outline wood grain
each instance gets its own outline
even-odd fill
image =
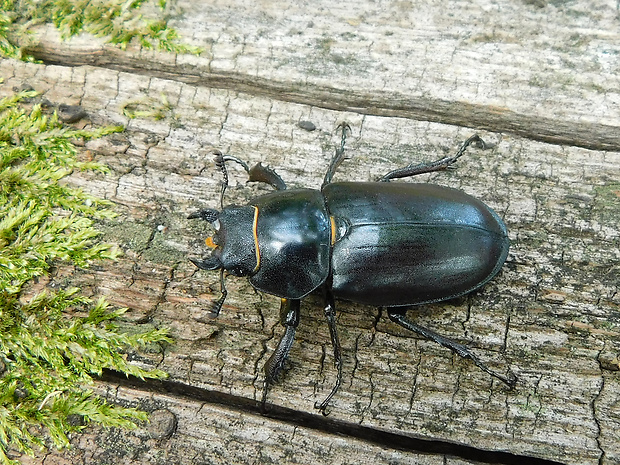
[[[68,182],[116,202],[118,221],[102,224],[105,241],[117,244],[125,253],[119,263],[102,263],[83,270],[60,268],[51,285],[78,284],[88,293],[106,295],[114,304],[130,307],[128,325],[156,324],[170,328],[177,342],[160,352],[131,355],[139,363],[168,370],[175,393],[166,395],[164,386],[131,386],[114,379],[104,383],[121,401],[173,412],[179,425],[170,438],[148,439],[143,428],[134,433],[96,430],[76,439],[74,452],[51,454],[45,461],[97,463],[260,463],[267,461],[315,463],[522,463],[611,464],[620,461],[619,392],[619,195],[618,22],[614,2],[555,4],[529,2],[381,2],[365,5],[319,2],[297,6],[264,2],[252,7],[240,2],[183,3],[176,28],[207,51],[201,57],[173,56],[141,50],[121,52],[85,36],[63,43],[47,28],[34,50],[45,65],[0,61],[1,94],[28,83],[52,102],[82,105],[93,124],[126,124],[127,132],[85,144],[83,155],[109,164],[111,174],[74,173]],[[520,381],[512,392],[448,351],[400,330],[378,309],[340,302],[338,322],[344,353],[344,383],[323,426],[307,428],[297,418],[316,418],[313,405],[328,393],[336,377],[320,299],[311,296],[302,305],[302,318],[287,377],[268,394],[274,412],[289,412],[281,417],[260,417],[256,405],[262,392],[262,367],[279,338],[278,299],[256,293],[244,279],[228,278],[229,297],[219,318],[211,321],[206,310],[219,288],[217,274],[198,271],[186,258],[206,253],[207,226],[185,218],[197,208],[218,207],[219,177],[210,152],[216,148],[253,164],[260,161],[275,168],[291,186],[318,187],[339,138],[335,126],[346,120],[354,130],[346,145],[350,158],[339,168],[337,180],[369,180],[411,161],[431,161],[455,152],[461,142],[475,131],[495,147],[486,151],[470,150],[450,172],[421,176],[419,180],[457,187],[486,201],[505,220],[513,246],[501,274],[476,294],[444,304],[423,306],[409,312],[416,321],[471,347],[496,370],[514,370]],[[226,203],[241,203],[269,189],[245,184],[244,172],[234,169]],[[405,446],[373,442],[352,433],[357,428],[396,435]],[[122,110],[129,104],[163,111],[163,119],[125,117]],[[449,450],[412,444],[411,439],[459,446]],[[309,133],[297,124],[311,120],[318,129]]]

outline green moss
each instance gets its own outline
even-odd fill
[[[65,289],[54,292],[46,291],[30,296],[23,292],[33,280],[47,275],[51,266],[62,262],[84,267],[94,260],[113,259],[117,254],[111,246],[98,242],[99,233],[94,227],[93,220],[114,217],[109,203],[58,182],[74,170],[107,170],[102,164],[77,161],[77,150],[71,141],[96,138],[122,130],[119,126],[85,131],[63,126],[55,115],[47,116],[37,104],[27,111],[20,101],[34,96],[34,92],[23,92],[0,101],[0,464],[13,463],[7,455],[9,450],[31,453],[33,448],[45,445],[39,430],[44,427],[56,448],[69,446],[67,433],[80,430],[91,422],[107,426],[133,426],[135,421],[145,419],[145,413],[134,409],[110,405],[88,390],[94,378],[107,368],[142,378],[166,376],[161,370],[148,371],[126,362],[125,350],[169,341],[165,331],[154,329],[144,332],[122,332],[117,322],[126,309],[111,310],[104,300],[94,302],[78,294],[78,289]],[[81,316],[69,317],[69,313]]]
[[[173,29],[168,27],[167,1],[135,0],[131,1],[121,0],[42,0],[38,1],[24,0],[0,0],[0,55],[32,61],[33,57],[23,51],[24,47],[32,42],[31,32],[36,25],[51,23],[57,27],[64,39],[86,32],[98,37],[104,37],[111,43],[116,44],[123,49],[133,41],[137,41],[143,48],[180,53],[201,54],[201,49],[180,43],[178,33]],[[142,13],[141,7],[153,3],[158,6],[160,14],[150,18],[148,13]]]

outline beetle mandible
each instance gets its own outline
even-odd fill
[[[454,164],[473,143],[484,149],[486,145],[477,134],[468,138],[453,157],[445,157],[431,163],[413,164],[388,172],[376,182],[331,182],[336,170],[345,157],[344,148],[349,126],[342,123],[341,143],[331,161],[320,189],[287,189],[284,181],[275,171],[259,163],[251,169],[241,159],[216,152],[216,164],[223,176],[220,198],[221,210],[204,209],[188,216],[205,220],[215,228],[215,234],[206,242],[214,249],[211,255],[202,259],[189,259],[201,270],[220,270],[221,295],[211,308],[212,317],[219,314],[227,294],[224,281],[226,272],[235,276],[245,276],[257,290],[281,297],[281,322],[285,331],[276,349],[266,363],[262,403],[264,409],[268,389],[279,377],[284,369],[300,318],[300,301],[313,291],[322,291],[337,373],[337,381],[324,401],[314,406],[323,413],[342,382],[341,349],[337,333],[335,298],[386,308],[389,318],[399,325],[448,348],[512,388],[516,382],[516,376],[510,370],[506,376],[492,370],[467,347],[413,322],[406,315],[407,307],[446,300],[466,294],[484,285],[498,273],[508,254],[509,242],[505,225],[496,213],[482,202],[459,190],[432,184],[389,183],[393,179],[444,170]],[[263,182],[275,187],[275,192],[257,197],[244,206],[223,206],[223,197],[228,184],[226,162],[237,162],[248,172],[250,181]]]

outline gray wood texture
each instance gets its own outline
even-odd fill
[[[177,2],[178,15],[173,24],[190,43],[206,47],[202,57],[176,56],[137,49],[121,51],[85,35],[62,43],[53,29],[43,28],[34,52],[45,64],[1,61],[2,96],[28,83],[51,102],[81,105],[89,116],[77,124],[125,124],[127,132],[85,144],[83,155],[109,164],[111,174],[74,173],[68,182],[115,202],[120,221],[102,225],[106,239],[124,251],[120,262],[95,264],[87,270],[60,266],[50,284],[71,283],[129,309],[130,325],[155,324],[170,328],[176,344],[159,353],[131,354],[136,362],[170,372],[168,383],[137,383],[109,377],[97,389],[113,400],[155,411],[153,422],[132,432],[95,429],[74,438],[74,449],[22,459],[24,463],[317,463],[413,463],[417,464],[520,463],[613,464],[620,462],[619,294],[620,120],[620,22],[615,2],[476,1],[436,2],[239,2]],[[445,349],[400,330],[379,309],[338,302],[338,324],[344,352],[344,382],[325,420],[312,407],[328,393],[335,379],[328,332],[319,297],[309,297],[302,305],[302,319],[286,377],[268,393],[273,415],[259,414],[264,364],[282,332],[278,320],[279,299],[256,293],[244,279],[227,278],[228,298],[218,319],[207,318],[208,303],[218,295],[218,274],[198,271],[187,259],[206,253],[207,226],[185,216],[199,208],[219,206],[219,174],[210,155],[214,149],[275,168],[291,187],[319,187],[339,137],[335,127],[344,120],[354,129],[337,180],[369,180],[409,162],[432,161],[455,152],[464,139],[476,132],[495,147],[486,151],[470,149],[453,170],[415,179],[456,187],[484,200],[505,220],[513,246],[500,275],[474,295],[443,304],[421,306],[408,312],[415,321],[467,345],[497,371],[513,370],[520,380],[512,391]],[[269,188],[245,184],[245,173],[233,168],[226,203],[242,203]],[[122,111],[127,108],[161,114],[128,119]],[[310,132],[299,127],[299,121],[312,121],[318,129]]]

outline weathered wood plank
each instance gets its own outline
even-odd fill
[[[295,425],[239,410],[170,395],[165,395],[123,387],[105,386],[99,391],[110,400],[126,405],[139,406],[152,412],[150,423],[128,432],[115,429],[94,428],[86,433],[75,437],[73,450],[62,452],[54,451],[21,461],[25,465],[53,464],[57,465],[105,463],[113,463],[119,465],[150,464],[173,464],[178,465],[206,463],[210,464],[321,463],[347,464],[352,463],[391,463],[421,465],[474,465],[480,463],[440,454],[414,454],[397,446],[387,447],[365,440],[326,433],[311,427]]]
[[[334,127],[345,119],[354,129],[347,148],[353,157],[342,166],[337,179],[368,180],[411,160],[433,160],[452,152],[473,131],[459,126],[493,129],[506,134],[481,133],[488,142],[501,142],[492,151],[469,151],[456,170],[422,178],[461,188],[490,204],[506,220],[513,246],[507,263],[499,277],[473,296],[445,305],[424,306],[416,311],[415,320],[471,346],[496,369],[509,366],[521,379],[515,391],[508,391],[471,365],[441,348],[403,333],[376,309],[341,303],[338,321],[343,342],[345,383],[334,401],[330,419],[402,435],[457,442],[473,449],[492,450],[577,464],[614,463],[619,459],[618,298],[620,158],[617,153],[583,149],[618,149],[617,63],[609,59],[618,49],[613,5],[601,2],[598,9],[577,3],[564,6],[457,2],[438,6],[407,3],[349,8],[344,4],[314,4],[312,12],[262,3],[259,10],[228,2],[199,10],[187,4],[180,30],[192,33],[194,42],[210,47],[204,58],[170,57],[144,52],[121,54],[88,38],[61,45],[51,33],[38,49],[41,57],[61,64],[46,67],[5,61],[0,64],[4,93],[27,82],[54,102],[81,104],[95,123],[127,123],[128,133],[87,144],[88,154],[112,166],[110,176],[75,173],[70,182],[115,201],[121,213],[119,224],[105,225],[106,240],[117,243],[127,253],[119,263],[85,270],[60,270],[53,283],[63,283],[67,273],[89,292],[106,294],[116,304],[130,307],[134,324],[153,321],[171,328],[178,342],[163,354],[142,354],[137,361],[166,369],[175,382],[244,399],[261,399],[262,366],[280,335],[276,298],[255,294],[244,280],[228,278],[229,298],[218,320],[208,320],[205,309],[218,290],[217,276],[195,270],[186,257],[204,252],[205,227],[184,217],[198,207],[218,207],[219,178],[209,154],[215,147],[254,163],[269,163],[293,186],[319,186],[338,138]],[[319,300],[311,297],[302,307],[302,321],[291,356],[293,365],[283,382],[270,392],[270,403],[306,413],[329,392],[334,379],[328,335]],[[136,100],[147,107],[166,107],[164,120],[126,119],[121,109]],[[235,171],[227,202],[241,202],[266,189],[245,185],[242,171]],[[202,421],[184,425],[194,438],[210,442]],[[317,445],[312,463],[338,462],[340,455],[321,456]],[[192,443],[176,434],[162,452]],[[301,120],[311,120],[319,129],[309,133],[296,125]],[[184,410],[173,402],[196,402],[190,397],[167,401],[173,411]],[[229,462],[242,461],[233,449]],[[572,146],[549,145],[539,140],[554,141]],[[543,37],[540,24],[554,31]],[[247,448],[262,446],[247,438]],[[223,420],[229,413],[209,413]],[[306,450],[300,443],[293,457]],[[576,26],[584,41],[574,38]],[[223,431],[234,431],[234,420]]]
[[[369,115],[403,117],[522,135],[530,139],[602,150],[618,150],[620,118],[617,109],[620,102],[620,76],[617,56],[620,51],[616,1],[606,0],[573,3],[461,1],[438,5],[426,2],[398,2],[380,1],[365,5],[354,2],[315,2],[308,4],[262,2],[259,7],[242,0],[204,3],[179,1],[182,14],[174,25],[197,45],[207,48],[203,57],[184,56],[167,57],[148,51],[130,55],[84,37],[59,48],[56,32],[50,30],[44,42],[30,51],[49,62],[71,65],[89,64],[155,76],[207,87],[228,89],[302,104]]]

